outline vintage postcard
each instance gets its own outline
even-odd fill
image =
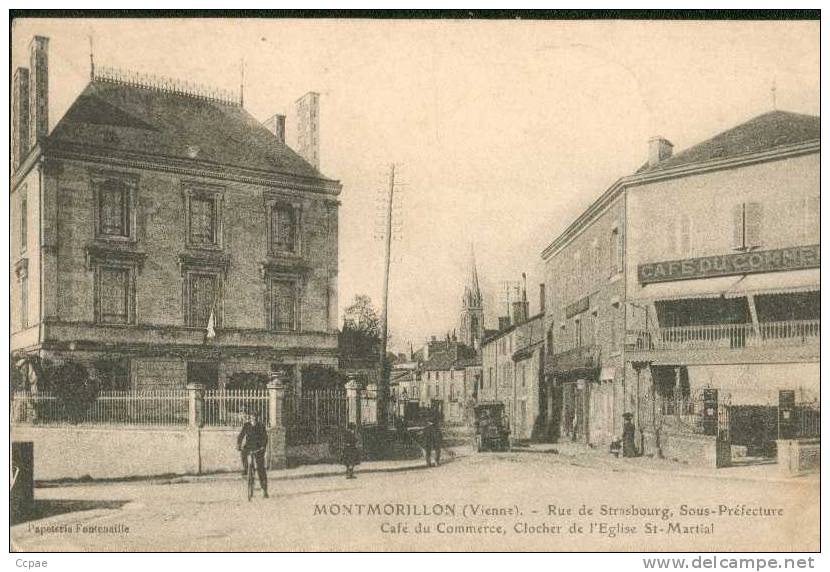
[[[18,14],[11,22],[10,237],[10,549],[15,552],[403,551],[812,552],[820,550],[820,85],[818,12],[783,12],[761,19],[618,18],[451,16],[212,17],[52,18]]]

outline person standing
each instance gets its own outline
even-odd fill
[[[356,478],[354,474],[354,467],[360,463],[360,457],[357,440],[356,428],[354,423],[349,423],[347,428],[344,433],[341,460],[346,469],[346,479],[352,479]]]
[[[443,438],[439,424],[437,422],[431,421],[427,425],[424,431],[424,447],[427,467],[432,467],[432,452],[435,451],[435,464],[437,467],[440,463],[440,458]]]
[[[241,457],[243,468],[243,476],[247,476],[249,454],[253,453],[253,457],[257,474],[264,498],[268,498],[267,473],[265,467],[265,451],[268,441],[268,436],[265,426],[261,421],[257,412],[251,413],[243,425],[237,439],[237,448],[241,453]]]
[[[633,414],[629,412],[623,414],[624,421],[623,430],[623,457],[637,457],[637,451],[635,443],[635,427],[632,420]]]

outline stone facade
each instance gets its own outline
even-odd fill
[[[506,329],[485,339],[482,346],[482,370],[481,385],[477,393],[479,401],[502,401],[511,424],[512,437],[519,440],[538,439],[548,439],[548,399],[543,386],[544,340],[544,314],[539,314]]]
[[[128,158],[118,150],[68,148],[50,135],[31,150],[14,175],[11,196],[12,243],[11,248],[12,351],[39,354],[57,361],[70,360],[86,363],[96,375],[100,361],[121,363],[121,384],[136,388],[181,386],[198,375],[209,385],[224,384],[235,372],[265,374],[275,369],[289,369],[298,383],[307,365],[337,366],[338,183],[325,178],[256,172],[245,166],[208,164],[198,160],[199,147],[187,151],[195,158],[187,162],[148,154]],[[109,215],[101,194],[114,185],[123,190],[117,204],[123,216],[119,233],[103,232],[101,218]],[[275,249],[274,209],[291,209],[291,251]],[[196,216],[208,216],[211,239],[202,245],[192,242]],[[275,138],[270,139],[282,155],[297,163],[302,160]],[[209,205],[209,214],[203,215],[190,204],[198,200]],[[256,138],[266,137],[246,118],[241,129],[256,130]],[[159,97],[186,99],[187,95],[161,93]],[[245,111],[227,110],[233,122]],[[154,98],[148,87],[140,97]],[[209,131],[210,123],[198,127]]]
[[[546,371],[549,417],[553,422],[552,433],[566,439],[594,443],[606,443],[612,441],[617,427],[621,427],[623,407],[623,370],[622,349],[625,332],[625,314],[622,302],[625,297],[625,201],[621,194],[596,207],[589,223],[574,232],[549,251],[545,258],[546,303],[545,325],[547,352]]]

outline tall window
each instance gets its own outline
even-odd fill
[[[21,253],[25,252],[27,248],[28,228],[28,220],[27,197],[24,191],[21,197],[20,206],[20,251]]]
[[[270,227],[271,245],[271,253],[295,253],[297,249],[297,215],[297,211],[292,205],[280,204],[276,204],[271,207]]]
[[[128,324],[130,320],[130,270],[126,268],[101,266],[98,270],[98,322],[106,324]]]
[[[271,311],[270,322],[270,326],[272,330],[281,331],[293,331],[297,329],[297,283],[295,279],[271,279],[270,288],[270,307]]]
[[[122,181],[115,179],[105,179],[97,183],[97,198],[98,220],[97,235],[104,237],[118,237],[129,238],[131,233],[131,212],[130,189],[128,185]]]
[[[217,243],[216,236],[216,200],[211,197],[199,197],[195,196],[190,199],[190,225],[189,232],[190,242],[195,245],[214,245]]]
[[[28,290],[28,278],[27,274],[22,274],[19,281],[20,291],[20,315],[21,329],[26,329],[28,326],[28,298],[29,294]]]
[[[212,311],[214,312],[214,321],[218,320],[219,316],[217,311],[218,303],[218,278],[215,274],[191,273],[188,277],[187,285],[188,291],[187,325],[194,327],[206,327]]]
[[[733,248],[737,250],[747,250],[752,248],[761,246],[763,214],[762,205],[757,202],[746,202],[735,205],[732,212],[733,222]]]

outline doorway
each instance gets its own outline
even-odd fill
[[[218,388],[218,362],[188,362],[187,367],[187,384],[196,383],[201,384],[208,390]]]

